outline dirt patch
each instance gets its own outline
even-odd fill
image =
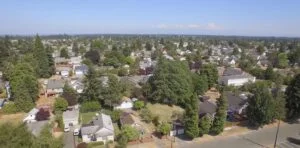
[[[37,107],[42,106],[50,106],[48,107],[53,108],[55,102],[55,98],[53,97],[45,97],[44,95],[40,95],[39,99],[36,101],[36,103]]]
[[[215,88],[211,88],[211,89],[207,91],[204,95],[204,96],[208,96],[211,100],[215,100],[220,97],[220,95],[219,91]]]
[[[8,123],[19,124],[22,122],[26,114],[27,113],[18,113],[14,114],[0,114],[0,124]]]

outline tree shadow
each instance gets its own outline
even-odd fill
[[[288,137],[287,140],[288,141],[291,143],[298,145],[300,145],[300,139],[295,138],[291,137]]]
[[[176,135],[175,137],[181,140],[186,141],[192,141],[193,139],[183,134],[181,135]]]

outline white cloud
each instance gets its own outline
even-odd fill
[[[160,24],[154,27],[154,28],[165,29],[185,29],[183,30],[189,29],[206,30],[218,30],[222,29],[222,27],[214,23],[210,23],[206,24],[202,25],[204,24]]]

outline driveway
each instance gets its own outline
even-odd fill
[[[70,127],[70,131],[69,132],[65,132],[64,135],[64,148],[75,148],[76,147],[75,144],[75,136],[74,138],[73,133],[74,127]]]

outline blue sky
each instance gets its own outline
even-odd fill
[[[5,0],[1,0],[0,9],[0,34],[56,34],[60,33],[75,34],[87,33],[91,34],[102,33],[157,34],[202,34],[225,35],[269,36],[300,36],[300,0],[192,0],[96,0]]]

